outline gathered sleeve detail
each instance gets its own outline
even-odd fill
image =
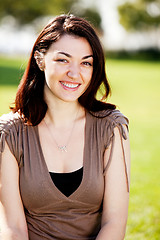
[[[1,128],[0,131],[0,165],[1,167],[1,162],[2,154],[4,150],[5,142],[5,136],[4,132],[1,131]]]
[[[18,114],[9,113],[9,114],[2,115],[2,117],[0,117],[0,163],[1,165],[2,154],[4,150],[6,142],[7,143],[10,150],[12,154],[13,154],[17,161],[19,166],[21,166],[22,165],[23,157],[22,135],[22,124],[21,120],[18,116]]]
[[[103,118],[102,123],[103,131],[104,146],[104,150],[109,149],[109,157],[106,166],[104,166],[103,171],[104,177],[110,164],[112,159],[113,151],[114,147],[115,139],[114,129],[117,127],[119,131],[120,136],[120,140],[122,149],[123,158],[125,173],[126,178],[127,190],[129,193],[129,180],[127,166],[125,152],[123,144],[123,141],[127,139],[126,129],[128,132],[128,127],[129,121],[121,112],[117,110],[112,110],[114,111],[111,111]]]

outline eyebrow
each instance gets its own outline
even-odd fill
[[[71,58],[73,57],[69,54],[64,52],[58,52],[58,54],[62,54],[70,58]],[[93,55],[88,55],[86,56],[85,56],[82,58],[83,60],[91,57],[93,58]]]

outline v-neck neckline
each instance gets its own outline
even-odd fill
[[[83,175],[82,180],[78,188],[69,196],[68,197],[63,194],[56,186],[52,180],[46,163],[42,148],[39,135],[38,125],[36,126],[35,127],[38,146],[40,153],[41,159],[40,159],[42,163],[44,168],[44,172],[47,179],[48,184],[51,192],[53,192],[54,196],[56,195],[61,201],[66,200],[70,201],[71,200],[74,198],[78,198],[79,195],[84,191],[87,186],[87,177],[89,169],[89,160],[88,156],[86,159],[87,154],[88,146],[87,138],[89,129],[88,119],[89,115],[88,111],[85,111],[85,123],[84,136],[84,140],[83,159]]]

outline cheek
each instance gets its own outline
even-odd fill
[[[56,71],[56,66],[55,65],[50,63],[51,64],[48,63],[45,67],[46,75],[50,75],[54,74],[57,70]]]
[[[93,73],[93,69],[91,68],[87,68],[89,69],[82,68],[81,70],[81,74],[86,81],[90,81],[90,80],[92,77]]]
[[[62,73],[61,69],[54,65],[55,64],[51,64],[47,66],[46,65],[45,71],[44,69],[46,80],[47,81],[51,81],[49,80],[57,79]]]
[[[87,81],[89,85],[90,83],[92,78],[93,72],[93,70],[89,71],[86,75],[86,83]]]
[[[85,92],[87,90],[91,82],[92,78],[92,74],[89,74],[86,79],[85,84]]]

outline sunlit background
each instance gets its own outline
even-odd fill
[[[160,49],[160,0],[132,0],[128,1],[122,0],[114,0],[110,1],[104,0],[69,0],[61,1],[51,0],[46,5],[39,7],[41,3],[38,0],[27,3],[29,1],[13,1],[12,3],[8,0],[1,0],[0,11],[1,22],[0,27],[0,53],[18,54],[31,52],[30,51],[37,34],[41,28],[43,26],[55,15],[62,13],[66,13],[70,12],[87,18],[101,30],[103,41],[105,48],[112,50],[132,50],[152,48],[155,49]],[[44,6],[46,7],[46,11],[42,11]],[[26,16],[32,12],[30,17]],[[48,5],[53,5],[50,9]],[[68,4],[63,4],[64,1]]]
[[[125,240],[160,240],[160,166],[159,162],[160,156],[160,67],[160,0],[65,0],[61,1],[57,0],[49,0],[45,1],[35,0],[16,0],[12,1],[8,0],[1,0],[0,7],[0,115],[9,112],[9,105],[13,103],[18,84],[24,71],[30,53],[34,42],[39,32],[42,28],[53,16],[65,13],[72,13],[86,18],[93,24],[102,42],[105,51],[107,75],[112,88],[112,95],[107,101],[115,103],[120,111],[129,118],[130,124],[131,159],[132,159],[129,215]]]

